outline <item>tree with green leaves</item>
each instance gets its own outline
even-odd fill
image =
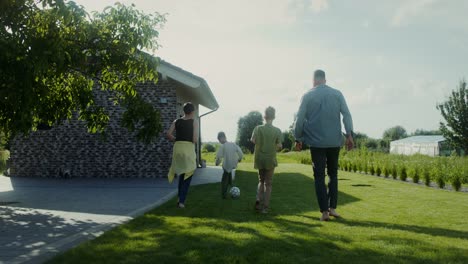
[[[440,122],[440,129],[443,135],[453,147],[464,150],[468,154],[468,90],[466,81],[461,81],[458,88],[454,90],[446,101],[437,105],[437,107],[446,122]]]
[[[261,113],[257,111],[251,111],[245,116],[240,118],[238,122],[238,127],[236,143],[241,147],[248,150],[252,153],[254,152],[255,145],[250,141],[254,128],[259,125],[263,125],[263,118]]]
[[[1,130],[0,132],[0,150],[8,149],[8,143],[5,135]]]
[[[367,138],[369,139],[366,139],[365,144],[364,144],[366,148],[371,150],[375,150],[379,149],[380,145],[380,144],[379,140],[371,138]]]
[[[355,132],[354,136],[353,137],[355,145],[355,148],[359,149],[365,146],[367,141],[369,138],[366,134],[359,132]]]
[[[292,150],[294,146],[295,142],[295,140],[294,136],[292,132],[292,130],[288,130],[290,131],[283,131],[282,133],[283,141],[282,145],[283,149],[285,149]]]
[[[386,151],[387,149],[385,140],[371,138],[365,134],[360,132],[355,132],[354,136],[353,137],[355,145],[356,148],[359,149],[363,148],[374,151]]]
[[[410,135],[414,136],[427,135],[440,135],[443,133],[439,130],[427,130],[421,129],[417,129]]]
[[[405,138],[407,137],[407,133],[405,129],[401,126],[394,126],[384,131],[383,135],[383,139],[388,141],[392,141],[400,139]]]
[[[389,141],[388,141],[384,139],[379,139],[381,140],[378,140],[379,147],[382,152],[387,152],[388,154],[389,150]]]
[[[213,144],[209,143],[205,143],[204,145],[203,143],[202,151],[205,152],[209,153],[216,152],[216,146]]]
[[[156,68],[158,63],[157,59],[143,51],[154,52],[157,47],[158,29],[165,21],[165,16],[158,14],[146,14],[136,9],[134,5],[128,6],[118,3],[105,9],[101,12],[87,13],[84,8],[71,1],[57,0],[0,0],[0,130],[9,138],[21,133],[26,134],[36,129],[40,125],[53,126],[71,118],[75,115],[86,124],[89,132],[104,132],[109,120],[109,115],[103,107],[96,104],[95,95],[97,90],[108,91],[111,102],[122,105],[126,110],[123,115],[122,126],[136,133],[138,139],[150,143],[161,131],[160,114],[151,104],[140,97],[136,89],[136,84],[143,82],[156,82],[158,78]]]

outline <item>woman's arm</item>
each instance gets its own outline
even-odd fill
[[[175,125],[176,121],[174,121],[171,125],[167,132],[166,131],[166,136],[169,141],[175,141],[175,138],[173,134],[175,130]]]
[[[199,134],[199,122],[196,120],[194,120],[193,125],[193,130],[194,128],[193,135],[193,143],[197,143],[198,142]]]

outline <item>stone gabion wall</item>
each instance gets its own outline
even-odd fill
[[[172,149],[172,144],[165,139],[163,131],[155,143],[148,145],[137,141],[135,135],[124,128],[120,127],[120,121],[124,109],[108,100],[110,93],[98,90],[96,94],[96,101],[108,110],[110,117],[110,121],[105,141],[99,134],[88,134],[84,122],[74,119],[67,121],[60,125],[47,130],[40,130],[33,132],[28,136],[18,136],[11,142],[10,175],[16,177],[52,177],[75,178],[100,177],[109,178],[141,178],[166,177],[170,164]],[[177,116],[176,84],[170,81],[164,81],[160,80],[157,85],[151,84],[139,84],[138,90],[142,96],[160,110],[164,130],[168,129],[171,123]]]

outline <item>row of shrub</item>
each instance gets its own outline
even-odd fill
[[[378,152],[372,152],[362,148],[361,150],[345,151],[340,152],[339,166],[341,170],[364,173],[378,176],[389,177],[406,181],[410,180],[416,183],[424,182],[429,187],[432,183],[436,183],[438,187],[443,188],[448,184],[452,186],[454,190],[460,191],[462,184],[468,184],[468,157],[432,157],[421,155],[408,156],[389,154]],[[278,153],[278,163],[299,163],[308,165],[312,164],[310,152],[306,151],[299,152],[293,151],[285,153]],[[211,163],[214,161],[214,153],[207,153],[202,156]],[[253,155],[247,154],[244,157],[244,162],[253,162]]]
[[[364,173],[378,176],[391,177],[405,181],[409,178],[415,183],[424,182],[427,186],[431,186],[431,182],[435,182],[439,188],[444,188],[449,182],[455,190],[459,191],[463,184],[468,184],[468,157],[432,157],[421,155],[415,155],[409,156],[389,154],[374,152],[370,152],[365,149],[347,152],[342,151],[339,163],[340,169],[347,171]]]

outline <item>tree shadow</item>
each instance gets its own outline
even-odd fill
[[[460,250],[443,247],[435,249],[423,241],[398,240],[389,236],[376,237],[375,239],[389,244],[408,245],[419,243],[418,249],[422,250],[421,255],[416,256],[410,247],[400,250],[398,254],[387,253],[383,251],[361,248],[345,248],[341,244],[354,242],[349,240],[332,241],[323,233],[319,233],[318,225],[300,223],[276,218],[274,220],[267,218],[259,221],[259,225],[267,226],[267,231],[244,226],[240,224],[218,219],[205,219],[199,218],[191,219],[190,223],[176,222],[170,218],[153,214],[148,214],[143,217],[134,220],[123,227],[117,228],[92,242],[83,245],[53,259],[50,263],[81,263],[85,262],[100,263],[250,263],[438,263],[442,262],[463,263],[465,257]],[[442,251],[448,253],[441,256],[433,257],[430,253]]]
[[[92,221],[79,220],[71,217],[65,218],[43,210],[38,210],[5,206],[0,206],[0,259],[6,263],[19,256],[42,248],[46,245],[64,238],[76,233],[82,232],[99,224]]]
[[[0,179],[0,201],[11,202],[19,202],[11,206],[22,208],[31,208],[47,210],[53,210],[66,212],[124,216],[133,211],[153,203],[159,199],[172,192],[176,187],[176,185],[170,185],[167,180],[162,178],[136,179],[99,179],[95,178],[85,179],[64,179],[4,177],[7,179]]]
[[[199,186],[195,187],[205,195],[192,197],[188,193],[187,204],[187,208],[182,212],[175,210],[170,210],[167,212],[168,216],[176,216],[187,213],[192,217],[200,217],[204,218],[208,217],[218,219],[227,219],[241,222],[250,217],[254,210],[258,180],[258,176],[256,172],[246,171],[239,171],[233,184],[241,189],[241,197],[236,200],[229,199],[225,200],[221,199],[220,187],[219,183]],[[305,212],[319,211],[315,190],[314,181],[312,178],[301,173],[278,173],[273,176],[272,191],[270,205],[270,213],[265,217],[275,217],[281,215],[298,215]],[[339,205],[343,205],[359,201],[359,199],[344,192],[338,192]],[[204,208],[203,212],[192,208]],[[174,206],[170,202],[169,207]]]
[[[344,218],[340,218],[335,222],[339,223],[354,227],[363,227],[380,228],[392,230],[404,231],[411,232],[419,234],[426,234],[432,236],[437,236],[451,238],[458,238],[468,240],[468,232],[466,231],[445,229],[445,228],[430,227],[411,225],[407,225],[391,223],[387,223],[371,221],[356,221]]]
[[[411,243],[420,243],[423,252],[418,255],[411,251],[415,248],[400,249],[397,253],[383,249],[372,249],[345,245],[359,242],[350,237],[341,236],[334,238],[322,231],[323,225],[317,218],[310,216],[311,212],[318,210],[312,178],[300,173],[279,173],[274,176],[270,215],[256,214],[253,207],[255,199],[257,176],[255,172],[238,171],[235,183],[241,190],[241,197],[237,200],[222,200],[219,183],[193,187],[188,195],[187,206],[184,210],[177,209],[174,200],[105,234],[95,240],[84,244],[52,260],[51,263],[155,263],[328,263],[438,263],[442,262],[463,263],[465,259],[460,249],[449,249],[445,246],[435,249],[423,241],[416,240]],[[352,226],[392,228],[384,224],[339,219],[336,223]],[[340,192],[339,197],[339,204],[347,204],[359,201],[356,197]],[[420,229],[404,226],[395,227],[412,232],[432,232],[427,228]],[[384,241],[385,245],[395,243],[402,245],[405,241],[396,243],[390,235],[376,238]],[[433,257],[434,252],[449,252],[441,257]],[[449,230],[441,230],[435,233],[441,235]],[[450,237],[456,235],[449,233]]]
[[[468,240],[468,232],[459,230],[454,230],[442,228],[430,227],[419,226],[413,225],[408,225],[389,223],[370,221],[357,221],[349,219],[345,217],[338,218],[334,218],[334,222],[350,226],[351,227],[381,228],[390,230],[411,232],[417,234],[424,234],[432,236],[437,236],[449,238],[456,238]],[[306,215],[300,215],[303,217],[308,218],[312,220],[317,220],[316,218]]]

